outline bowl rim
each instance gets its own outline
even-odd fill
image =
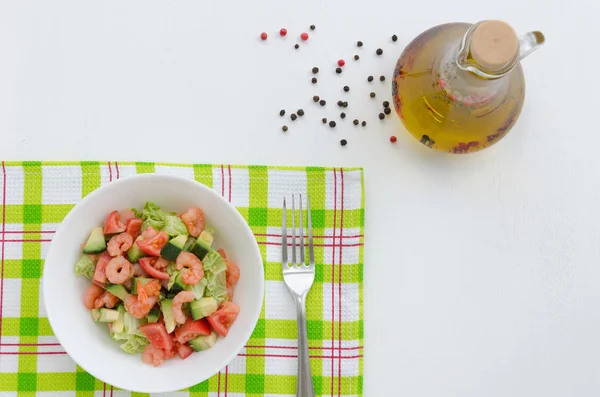
[[[49,289],[46,284],[48,267],[44,265],[41,284],[45,310],[50,325],[57,340],[71,359],[85,371],[96,378],[115,387],[128,391],[144,393],[155,393],[172,392],[191,387],[212,377],[228,365],[239,353],[250,338],[258,322],[265,297],[264,292],[265,286],[264,267],[260,266],[259,272],[263,282],[256,286],[259,290],[261,299],[257,300],[256,305],[244,309],[253,311],[252,320],[252,326],[242,330],[242,343],[230,353],[222,367],[216,369],[212,374],[205,378],[179,384],[174,387],[138,389],[132,389],[114,382],[108,382],[98,377],[94,372],[80,364],[67,346],[61,342],[61,337],[56,333],[52,314],[54,310],[47,306]],[[250,236],[253,242],[253,256],[263,265],[262,255],[255,237],[247,222],[233,204],[209,187],[195,180],[181,176],[166,174],[149,173],[128,176],[101,186],[84,197],[72,208],[61,222],[55,233],[46,256],[45,260],[50,257],[54,246],[54,241],[61,238],[68,230],[65,225],[74,215],[74,211],[79,205],[93,200],[104,191],[108,189],[116,189],[120,186],[131,182],[132,179],[171,179],[204,190],[207,194],[211,195],[230,209],[241,223],[245,232]],[[63,340],[68,339],[63,334]]]

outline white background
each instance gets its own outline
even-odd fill
[[[600,218],[598,100],[600,85],[597,75],[600,2],[596,0],[460,0],[398,1],[313,0],[194,1],[0,1],[0,157],[7,160],[139,160],[176,162],[364,166],[366,175],[365,358],[365,396],[597,396],[600,392]],[[390,98],[390,78],[396,59],[411,38],[432,25],[453,21],[475,22],[484,18],[507,19],[519,32],[542,30],[548,43],[524,62],[528,93],[522,116],[509,136],[492,149],[466,157],[431,152],[407,135],[394,115],[382,123],[376,118],[382,100]],[[339,114],[334,103],[345,95],[350,104],[349,118],[333,130],[320,124],[320,118]],[[307,114],[282,134],[279,108],[292,110],[303,107]],[[365,77],[387,75],[386,85],[374,81],[378,98],[370,101]],[[307,44],[293,51],[297,36],[311,24],[318,26]],[[312,65],[321,68],[317,87],[309,83]],[[340,77],[333,72],[338,57],[349,63]],[[311,103],[315,93],[329,101],[325,109]],[[353,127],[352,118],[368,119],[368,129]],[[284,41],[276,35],[281,26],[290,33]],[[271,34],[267,43],[257,39],[262,30]],[[380,59],[373,54],[378,46],[386,51]],[[366,43],[360,51],[353,45],[357,39]],[[343,84],[352,86],[349,95],[340,91]],[[387,139],[392,133],[399,136],[394,146]],[[338,143],[342,137],[350,142],[344,149]],[[401,39],[395,44],[389,40],[394,32]],[[362,56],[358,64],[351,59],[355,52]]]

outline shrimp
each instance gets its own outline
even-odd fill
[[[120,219],[123,224],[127,225],[131,219],[137,218],[133,210],[131,209],[127,209],[129,210],[124,210],[120,212]]]
[[[176,260],[176,268],[181,271],[182,276],[182,280],[185,284],[194,285],[199,283],[204,276],[204,272],[203,268],[202,263],[195,255],[189,252],[183,251],[179,255]]]
[[[157,297],[160,295],[161,285],[160,281],[156,279],[153,279],[145,285],[142,288],[146,296],[145,298],[154,296]],[[141,286],[138,279],[138,284],[137,289],[141,292],[139,289]],[[138,294],[138,300],[141,295]]]
[[[148,278],[150,277],[146,271],[137,263],[136,263],[132,265],[132,268],[133,276],[137,277],[141,277]]]
[[[184,324],[186,321],[186,316],[182,309],[182,304],[186,302],[191,302],[195,299],[195,295],[193,291],[181,291],[173,298],[172,307],[172,313],[175,320],[178,324]]]
[[[133,243],[133,238],[128,232],[123,232],[112,237],[109,241],[107,247],[107,251],[111,257],[115,257],[121,255],[131,247]]]
[[[224,249],[222,248],[218,249],[217,251],[223,259],[227,259],[227,255]]]
[[[194,237],[198,237],[201,233],[205,226],[204,214],[202,210],[195,207],[191,207],[188,211],[184,213],[180,216],[184,224],[185,224],[190,235]]]
[[[106,275],[105,273],[107,265],[111,258],[105,251],[99,257],[98,261],[95,268],[95,272],[93,278],[93,282],[97,285],[101,287],[106,283]]]
[[[94,308],[96,299],[104,293],[104,289],[94,284],[91,284],[84,293],[83,297],[83,301],[86,308],[90,310]]]
[[[108,308],[112,308],[114,307],[119,303],[120,299],[114,295],[107,291],[106,291],[95,300],[94,307],[98,309],[104,307]]]
[[[142,301],[139,300],[139,296],[128,294],[124,302],[126,311],[134,317],[139,319],[145,317],[156,303],[159,299],[156,297],[148,297],[146,300]]]
[[[158,270],[162,270],[166,268],[169,264],[169,261],[166,259],[162,257],[159,257],[152,265],[153,267]]]
[[[161,349],[154,346],[150,344],[146,346],[142,354],[142,359],[144,363],[150,364],[157,368],[164,360],[165,358],[165,352]]]
[[[122,256],[118,256],[110,260],[110,261],[106,266],[106,276],[109,282],[113,284],[122,284],[129,278],[132,273],[131,268],[131,263],[126,259]]]
[[[236,285],[240,277],[240,271],[236,264],[226,259],[225,258],[226,266],[226,283],[228,287]]]

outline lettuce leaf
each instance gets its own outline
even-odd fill
[[[93,260],[87,255],[82,255],[81,257],[75,265],[75,272],[77,276],[83,276],[91,280],[93,277],[95,270],[95,265]]]
[[[188,231],[185,225],[179,217],[171,215],[167,215],[164,219],[165,224],[163,230],[167,235],[171,236],[188,235]]]
[[[170,290],[173,286],[175,282],[177,277],[180,273],[181,272],[176,269],[175,263],[171,263],[167,266],[166,271],[169,275],[169,280],[167,289]]]
[[[210,272],[205,272],[205,277],[207,281],[207,284],[205,292],[205,296],[213,297],[220,304],[228,298],[227,294],[226,283],[226,276],[224,271],[217,274],[214,274]]]
[[[193,291],[195,295],[195,299],[198,300],[202,298],[204,296],[204,292],[206,288],[207,282],[207,280],[205,276],[200,282],[194,285],[189,285],[187,289]]]
[[[142,212],[142,217],[143,221],[142,230],[144,230],[148,227],[152,227],[157,230],[162,230],[165,226],[165,219],[169,214],[166,212],[161,210],[159,206],[154,203],[147,201]]]
[[[120,333],[114,333],[111,335],[114,340],[119,341],[126,341],[120,345],[120,348],[127,353],[131,354],[135,354],[143,352],[145,346],[149,344],[149,342],[146,337],[138,334],[130,334],[126,332],[122,332]]]
[[[217,251],[211,249],[206,255],[202,262],[204,271],[206,272],[210,272],[215,275],[222,272],[226,270],[226,265],[225,261]]]

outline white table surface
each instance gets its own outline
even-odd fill
[[[0,158],[7,160],[68,160],[101,159],[223,163],[364,166],[366,175],[365,358],[364,396],[597,396],[600,391],[600,165],[597,108],[600,83],[597,77],[600,3],[596,0],[415,1],[269,0],[239,1],[3,1],[0,7]],[[523,115],[509,136],[493,148],[475,155],[455,156],[433,153],[408,136],[395,116],[382,123],[375,118],[382,100],[390,98],[389,85],[377,85],[378,101],[368,101],[367,74],[391,76],[395,61],[408,41],[428,27],[448,21],[477,21],[488,17],[508,20],[518,31],[541,30],[547,35],[547,45],[523,62],[528,86]],[[351,85],[349,118],[333,131],[316,121],[339,113],[335,106],[342,84]],[[278,109],[301,108],[308,114],[283,135]],[[318,28],[299,52],[292,49],[298,35],[312,24]],[[313,65],[321,67],[319,89],[308,83]],[[316,93],[329,99],[327,109],[316,108],[310,98]],[[338,57],[349,62],[342,77],[333,72]],[[355,117],[370,120],[368,129],[354,128],[349,121]],[[290,35],[283,41],[276,35],[280,27],[286,27]],[[257,39],[262,30],[271,34],[266,44]],[[373,54],[379,45],[386,51],[381,59]],[[356,40],[365,41],[361,52],[353,46]],[[399,136],[395,146],[387,140],[392,133]],[[401,39],[394,45],[389,38],[394,32]],[[351,58],[357,51],[362,56],[358,65]],[[350,142],[344,149],[338,145],[342,137]]]

